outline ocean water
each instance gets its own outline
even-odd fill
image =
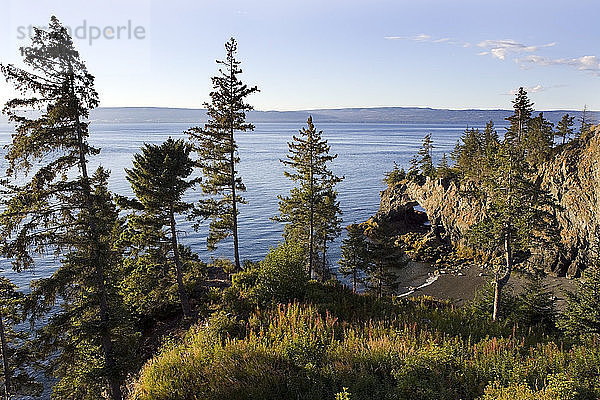
[[[336,174],[345,178],[338,186],[339,197],[344,225],[364,221],[374,214],[379,206],[380,192],[385,187],[382,181],[384,174],[392,169],[394,162],[406,168],[427,133],[431,133],[434,141],[434,159],[439,160],[444,152],[449,153],[464,130],[464,125],[415,124],[335,123],[322,123],[315,121],[317,129],[322,130],[331,147],[331,152],[338,155],[331,167]],[[292,183],[283,176],[283,166],[280,161],[287,155],[287,142],[303,126],[303,122],[293,123],[257,123],[255,131],[237,134],[237,139],[241,161],[238,168],[248,191],[243,195],[249,203],[241,206],[239,219],[240,255],[242,259],[259,260],[282,239],[283,225],[269,220],[278,213],[278,195],[287,195]],[[123,170],[131,167],[132,156],[145,142],[158,144],[170,137],[176,138],[185,137],[183,133],[191,125],[184,123],[129,123],[125,124],[91,124],[90,129],[90,142],[102,149],[100,155],[90,159],[90,171],[100,164],[111,171],[109,190],[130,197],[132,193]],[[206,248],[206,235],[208,222],[196,233],[189,223],[182,219],[178,227],[180,240],[191,247],[205,262],[214,257],[232,257],[232,241],[223,241],[215,252],[208,252]],[[51,256],[37,257],[35,269],[15,274],[11,269],[9,260],[0,260],[0,273],[11,278],[19,287],[26,290],[31,280],[46,276],[52,273],[60,261]],[[330,248],[328,258],[332,271],[337,270],[340,237]],[[0,146],[9,143],[12,129],[10,125],[0,125]],[[188,200],[200,199],[201,193],[199,188],[186,196]],[[0,167],[4,172],[6,164],[2,156]]]

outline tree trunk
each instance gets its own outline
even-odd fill
[[[241,266],[239,254],[238,230],[237,209],[236,189],[235,174],[235,165],[234,161],[235,155],[233,148],[233,129],[231,135],[231,142],[230,163],[231,179],[232,201],[232,217],[233,225],[232,229],[234,246],[234,259],[236,270],[241,270]]]
[[[499,311],[501,298],[500,298],[503,287],[507,284],[511,274],[513,266],[512,253],[512,248],[510,243],[511,239],[511,235],[510,231],[505,234],[505,241],[504,245],[505,249],[505,273],[501,278],[498,270],[495,278],[495,290],[494,297],[493,316],[493,320],[496,321],[500,318]]]
[[[353,293],[356,293],[357,281],[357,273],[356,268],[353,272],[353,285],[352,287]]]
[[[310,203],[309,214],[310,212],[309,221],[309,266],[309,278],[312,279],[314,274],[313,261],[313,255],[314,249],[313,245],[314,239],[314,213],[313,184],[313,180],[312,167],[311,165],[310,174]]]
[[[192,317],[191,309],[189,299],[183,282],[183,278],[181,262],[179,253],[178,244],[176,233],[176,227],[173,208],[169,211],[170,219],[171,241],[173,250],[175,266],[176,270],[176,275],[178,290],[184,316],[187,319],[191,319]]]
[[[7,351],[7,342],[5,332],[4,324],[2,315],[0,315],[0,340],[1,348],[3,363],[4,387],[4,398],[7,400],[10,398],[10,387],[11,375],[9,367],[9,363]]]
[[[121,389],[120,380],[116,373],[116,365],[113,354],[113,348],[110,331],[110,315],[105,284],[105,278],[104,271],[100,262],[98,253],[99,241],[96,224],[92,217],[94,213],[91,195],[91,188],[87,168],[87,163],[83,141],[83,134],[80,127],[80,120],[79,113],[76,112],[76,129],[79,151],[79,165],[82,175],[84,195],[87,209],[90,218],[90,228],[92,260],[95,267],[96,283],[99,296],[99,310],[101,326],[100,332],[102,337],[102,348],[104,355],[104,361],[110,388],[110,395],[112,400],[122,400],[123,397]],[[70,76],[72,102],[72,106],[77,111],[78,107],[75,97],[73,72]]]
[[[327,277],[329,280],[329,271],[327,265],[326,253],[327,249],[327,239],[325,236],[323,243],[322,263],[323,273],[324,277]]]

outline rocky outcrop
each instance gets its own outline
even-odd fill
[[[558,206],[556,214],[561,239],[560,248],[544,249],[538,258],[545,267],[559,275],[577,276],[588,264],[600,234],[600,125],[586,142],[573,142],[567,145],[547,163],[541,167],[536,177],[543,188],[552,195]],[[480,220],[483,210],[482,205],[465,195],[460,191],[455,182],[427,179],[423,184],[404,182],[388,188],[381,193],[379,216],[394,216],[394,220],[403,220],[402,214],[409,215],[404,220],[410,220],[411,210],[417,203],[426,211],[433,228],[439,230],[441,236],[453,244],[465,244],[465,234],[471,226]]]

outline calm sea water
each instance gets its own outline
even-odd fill
[[[332,153],[339,155],[332,165],[333,172],[346,178],[338,185],[339,199],[343,213],[344,225],[364,221],[375,213],[378,209],[384,173],[392,169],[394,161],[407,168],[410,159],[420,146],[423,137],[430,132],[435,144],[434,158],[439,159],[443,152],[449,153],[465,128],[464,125],[341,123],[319,123],[315,121],[317,127],[330,144]],[[283,175],[283,165],[278,161],[287,155],[287,143],[304,123],[294,123],[257,123],[255,131],[237,135],[240,158],[239,171],[247,188],[245,197],[249,203],[240,207],[239,227],[240,241],[240,254],[242,259],[257,260],[262,259],[268,250],[282,240],[283,225],[269,220],[278,213],[278,195],[286,195],[292,185]],[[92,124],[90,128],[90,142],[102,149],[101,154],[90,160],[93,168],[100,164],[111,171],[109,185],[111,190],[119,194],[132,196],[132,192],[125,178],[124,169],[131,167],[132,156],[145,142],[159,144],[170,136],[175,138],[184,137],[183,131],[191,126],[186,123],[131,123],[127,124]],[[180,239],[198,253],[204,261],[210,261],[211,257],[232,256],[232,241],[223,241],[216,252],[206,251],[206,228],[195,233],[188,222],[182,220],[179,225]],[[8,260],[0,260],[1,273],[13,279],[21,288],[26,289],[31,279],[48,276],[55,268],[59,260],[49,257],[38,257],[35,269],[18,274],[11,271]],[[331,247],[328,258],[333,270],[337,268],[340,237]],[[0,124],[0,146],[10,142],[11,126]],[[187,196],[189,201],[201,197],[199,189]],[[6,165],[2,157],[0,168],[4,171]]]

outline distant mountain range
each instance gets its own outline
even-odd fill
[[[459,110],[407,107],[378,107],[374,108],[356,108],[322,109],[291,111],[253,111],[248,114],[248,120],[257,123],[273,122],[304,123],[309,115],[313,115],[313,120],[317,123],[413,123],[480,125],[492,120],[498,125],[506,124],[505,118],[512,114],[512,110],[479,110],[475,109]],[[102,107],[92,111],[90,116],[91,122],[102,123],[178,123],[203,124],[207,118],[205,109],[170,108],[148,107]],[[546,118],[555,124],[566,113],[580,118],[581,111],[563,110],[543,111]],[[590,112],[589,116],[597,122],[600,118],[600,112]],[[0,121],[6,122],[4,115]]]

